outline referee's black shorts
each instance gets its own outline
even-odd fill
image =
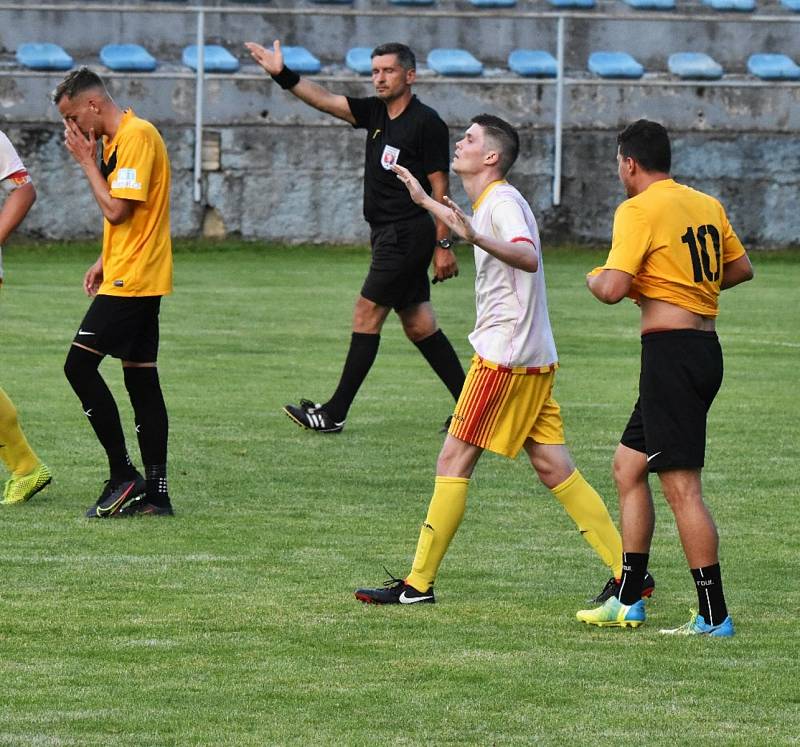
[[[159,339],[159,324],[160,296],[132,297],[97,295],[93,300],[74,338],[73,342],[104,354],[127,361],[143,363],[157,362]]]
[[[647,455],[649,472],[658,472],[673,469],[698,469],[704,466],[707,414],[721,384],[723,375],[723,356],[716,333],[696,330],[670,330],[642,335],[641,368],[639,386],[639,397],[620,441],[623,445]]]
[[[430,288],[428,273],[436,240],[435,227],[432,219],[426,214],[410,219],[371,227],[371,246],[372,256],[370,268],[361,290],[361,296],[375,303],[398,311],[430,300]]]

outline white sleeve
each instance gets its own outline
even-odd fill
[[[492,226],[495,238],[509,242],[520,241],[527,241],[537,248],[537,242],[530,229],[521,206],[516,201],[509,199],[504,199],[493,207],[491,216]]]
[[[16,151],[10,141],[4,133],[0,130],[0,181],[4,180],[12,174],[25,170],[24,166]]]

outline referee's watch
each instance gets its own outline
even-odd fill
[[[443,238],[437,241],[437,247],[447,250],[451,249],[452,245],[452,242],[450,238]]]

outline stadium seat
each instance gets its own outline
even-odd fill
[[[396,5],[416,6],[433,5],[436,0],[390,0],[390,3]]]
[[[722,11],[727,11],[750,12],[754,11],[756,6],[755,0],[702,0],[705,5],[710,7],[715,10]]]
[[[228,50],[221,46],[217,45],[204,45],[204,72],[236,72],[239,68],[239,62]],[[198,50],[197,45],[190,45],[183,49],[182,60],[183,64],[196,71],[198,64]]]
[[[298,73],[312,74],[317,73],[321,70],[321,62],[311,52],[304,47],[300,46],[289,46],[282,48],[284,59],[286,66]]]
[[[470,0],[471,4],[476,7],[491,8],[512,7],[516,5],[516,0]]]
[[[800,0],[780,0],[782,5],[788,9],[794,12],[800,12]]]
[[[548,0],[549,4],[558,8],[593,8],[595,5],[595,0]]]
[[[800,67],[790,58],[786,55],[782,54],[755,54],[748,57],[747,68],[750,73],[764,80],[796,80],[800,79]]]
[[[624,0],[625,3],[638,10],[670,10],[675,8],[676,6],[675,0]]]
[[[347,67],[356,72],[363,75],[370,74],[372,69],[371,55],[372,49],[369,47],[355,47],[348,50],[345,60]]]
[[[588,69],[593,73],[604,78],[627,78],[636,79],[641,78],[644,72],[644,67],[629,54],[624,52],[608,52],[602,51],[591,54],[588,61]]]
[[[430,51],[427,58],[427,65],[437,73],[450,76],[480,76],[483,71],[483,65],[472,54],[465,50],[459,49],[438,48]]]
[[[157,65],[155,58],[141,46],[137,44],[107,44],[100,50],[100,59],[103,65],[114,71],[154,71]]]
[[[556,77],[558,68],[556,59],[547,51],[539,50],[515,49],[508,56],[508,67],[517,74],[526,77]]]
[[[723,74],[722,66],[707,54],[695,52],[684,52],[671,54],[668,59],[668,66],[669,72],[683,79],[720,79]]]
[[[58,44],[46,42],[42,43],[22,43],[17,49],[16,58],[21,65],[27,68],[37,70],[70,70],[74,64],[73,58]]]
[[[311,2],[318,4],[352,4],[353,0],[311,0]]]

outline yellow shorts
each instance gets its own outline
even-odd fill
[[[511,369],[489,362],[475,355],[454,412],[449,431],[456,438],[514,459],[528,437],[542,444],[565,444],[564,433],[559,404],[551,397],[557,364],[539,369]]]

